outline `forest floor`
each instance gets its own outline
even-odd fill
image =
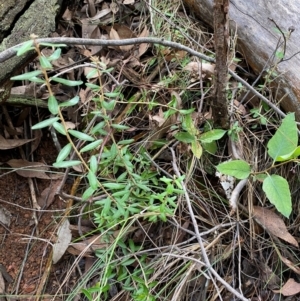
[[[251,93],[244,101],[247,90],[237,81],[229,77],[226,90],[232,127],[227,131],[212,128],[212,108],[214,64],[200,60],[184,51],[145,43],[139,45],[120,46],[64,47],[59,57],[52,62],[53,72],[60,73],[68,81],[85,81],[88,85],[66,86],[61,83],[52,84],[52,91],[59,103],[79,99],[75,105],[64,108],[59,118],[66,130],[75,129],[80,133],[72,138],[84,161],[71,161],[65,147],[70,141],[68,137],[47,127],[32,131],[31,126],[53,117],[47,109],[37,106],[27,107],[8,105],[2,107],[0,125],[0,300],[119,300],[149,301],[154,300],[240,300],[239,295],[250,300],[299,300],[299,210],[297,202],[293,202],[293,210],[289,220],[279,214],[269,202],[262,190],[261,179],[250,179],[238,196],[238,204],[229,204],[231,190],[237,184],[232,177],[216,174],[216,165],[233,157],[234,152],[250,164],[253,171],[267,170],[273,161],[267,156],[267,143],[281,124],[281,118]],[[83,3],[73,10],[66,9],[58,21],[54,36],[123,40],[128,38],[153,36],[180,43],[213,58],[214,46],[212,29],[187,14],[180,1],[114,1],[91,1]],[[11,93],[31,99],[38,98],[46,103],[50,92],[39,85],[16,81]],[[276,167],[276,173],[288,180],[293,201],[299,198],[298,164],[292,162]],[[232,51],[230,68],[250,83],[255,77],[244,58],[236,51]],[[262,94],[276,102],[269,87],[270,83],[262,78],[255,86]],[[42,68],[37,58],[26,68],[26,72]],[[54,50],[50,47],[43,50],[44,57],[50,56]],[[101,74],[93,71],[93,63],[101,68]],[[62,168],[62,160],[76,163]],[[84,162],[94,175],[84,172]],[[85,150],[87,140],[96,142]],[[65,242],[65,246],[60,246],[58,242]],[[65,158],[58,160],[60,154]]]

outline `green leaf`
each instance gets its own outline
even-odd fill
[[[227,131],[220,129],[216,129],[209,131],[202,134],[201,133],[200,140],[201,142],[206,143],[212,143],[210,142],[215,141],[220,139],[224,136]]]
[[[98,164],[97,159],[95,155],[92,155],[90,159],[90,169],[93,173],[97,173],[96,172],[98,168]]]
[[[297,158],[299,155],[300,157],[300,146],[298,146],[295,150],[288,154],[282,156],[278,156],[276,160],[277,161],[279,162],[286,161]]]
[[[30,80],[32,82],[44,84],[47,82],[45,80],[37,77],[31,77]]]
[[[133,139],[129,139],[125,140],[122,140],[117,143],[119,145],[125,145],[133,143],[135,140]]]
[[[85,191],[82,196],[82,198],[84,201],[91,197],[95,191],[96,190],[91,187],[90,187],[86,190]]]
[[[114,100],[112,100],[108,102],[104,101],[101,102],[103,108],[107,110],[113,110],[116,103],[116,101]]]
[[[196,137],[187,132],[178,132],[178,133],[174,135],[177,140],[181,142],[188,143],[190,143],[196,140]]]
[[[35,70],[37,71],[28,72],[17,76],[11,77],[11,80],[29,80],[33,77],[35,77],[43,73],[42,72],[41,70]]]
[[[115,183],[103,183],[105,184],[101,184],[105,187],[111,189],[122,189],[126,187],[126,186],[125,184]]]
[[[61,78],[56,77],[52,77],[51,79],[50,77],[50,81],[54,81],[62,84],[68,86],[78,86],[82,84],[84,82],[80,81],[74,81]]]
[[[98,72],[99,71],[95,68],[94,67],[91,71],[90,70],[86,76],[87,79],[94,77]]]
[[[58,103],[54,95],[51,95],[48,99],[48,108],[50,112],[54,115],[56,115],[58,112]]]
[[[191,149],[194,155],[197,159],[200,159],[202,155],[203,151],[201,144],[196,140],[195,140],[193,141],[192,141],[191,145]]]
[[[93,189],[96,190],[98,187],[98,181],[96,175],[91,171],[89,171],[87,177],[89,182],[89,186]]]
[[[71,167],[81,164],[81,161],[77,160],[72,160],[74,161],[67,161],[55,162],[53,165],[54,167],[59,168],[64,168]]]
[[[80,151],[81,153],[84,152],[88,151],[93,150],[99,146],[103,141],[103,139],[98,139],[100,140],[97,140],[88,144],[81,149]]]
[[[63,135],[66,135],[66,131],[64,127],[61,123],[57,122],[55,122],[54,121],[53,126],[57,132],[58,132]]]
[[[92,89],[93,90],[98,90],[96,91],[100,90],[100,86],[95,84],[89,83],[85,83],[86,87],[88,87]]]
[[[131,127],[123,125],[117,124],[112,124],[111,127],[119,130],[126,130],[130,128]]]
[[[39,129],[53,125],[53,123],[57,121],[58,120],[60,119],[58,117],[54,117],[49,119],[48,119],[38,123],[33,126],[32,127],[33,130]]]
[[[57,48],[51,55],[49,58],[48,56],[48,60],[51,61],[56,60],[60,57],[61,53],[61,48]]]
[[[193,113],[195,110],[196,109],[192,108],[190,109],[185,109],[179,110],[179,113],[183,115],[185,115]]]
[[[115,98],[119,96],[120,94],[120,92],[108,92],[104,93],[105,96],[109,98]]]
[[[24,42],[18,50],[17,52],[17,56],[21,56],[22,55],[30,50],[34,49],[33,44],[33,40],[28,41]]]
[[[67,158],[70,153],[72,149],[72,145],[69,143],[63,147],[59,153],[56,160],[57,163],[62,161],[66,158]]]
[[[43,56],[42,55],[39,59],[40,63],[42,68],[47,70],[52,69],[52,65],[48,59],[47,57]]]
[[[267,145],[268,149],[268,154],[277,162],[278,158],[289,154],[293,152],[297,148],[298,144],[298,139],[297,126],[295,120],[295,114],[291,113],[286,116],[283,120],[281,126],[279,127],[274,135],[270,140]]]
[[[289,217],[292,210],[291,194],[290,191],[288,183],[284,178],[278,175],[271,175],[266,178],[263,182],[263,187],[262,185],[263,190],[266,194],[267,197],[273,205],[275,205],[276,209],[287,218]]]
[[[217,150],[217,146],[216,141],[212,141],[211,143],[204,143],[202,142],[203,149],[209,153],[214,154],[212,155],[216,154]]]
[[[76,105],[79,101],[79,96],[75,96],[75,97],[66,102],[63,102],[59,104],[59,107],[67,107]]]
[[[224,162],[216,166],[217,170],[223,174],[233,176],[237,178],[238,179],[245,179],[249,176],[251,171],[250,166],[248,163],[242,160],[234,160],[230,161]]]
[[[71,129],[67,131],[73,136],[81,140],[86,141],[92,141],[96,140],[92,137],[86,134],[79,131],[73,130],[71,130]]]

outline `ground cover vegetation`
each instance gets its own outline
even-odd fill
[[[238,74],[238,79],[226,73],[225,93],[228,128],[214,124],[214,79],[215,75],[213,31],[190,17],[180,1],[153,1],[147,2],[125,1],[117,7],[114,2],[94,3],[94,15],[88,6],[83,6],[81,13],[81,29],[92,37],[119,40],[137,37],[158,37],[187,46],[211,59],[207,62],[185,51],[150,43],[104,47],[96,46],[75,48],[85,62],[73,65],[74,48],[62,43],[40,42],[35,35],[17,49],[17,56],[33,49],[37,54],[34,68],[12,78],[15,82],[23,81],[41,91],[41,98],[47,99],[47,108],[37,108],[38,115],[32,117],[31,130],[45,134],[50,132],[57,151],[56,157],[45,175],[58,181],[51,199],[55,200],[55,192],[62,198],[70,200],[64,213],[56,215],[56,238],[48,241],[47,265],[30,297],[43,300],[234,300],[272,300],[275,296],[280,300],[295,300],[299,291],[298,210],[298,158],[299,154],[297,122],[293,113],[280,114],[260,99],[266,97],[276,108],[281,109],[270,87],[282,52],[274,46],[278,53],[253,88],[263,97],[257,97],[243,85],[243,79],[252,84],[253,76],[244,59],[236,49],[236,36],[230,32],[230,50],[226,59],[231,72]],[[25,177],[44,177],[45,168],[23,159],[7,162],[13,170],[26,170]],[[64,260],[68,263],[68,270],[60,277],[60,284],[55,293],[49,289],[48,276]],[[67,31],[70,20],[67,11],[60,27]],[[76,225],[79,235],[73,238],[70,232],[70,224]],[[63,187],[68,177],[73,185],[69,194]],[[31,298],[22,290],[18,297]],[[87,9],[91,15],[86,19],[82,16]],[[41,205],[33,200],[35,209],[40,210]],[[16,289],[12,283],[11,293]]]

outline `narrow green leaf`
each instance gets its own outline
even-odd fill
[[[196,110],[193,108],[189,109],[185,109],[179,110],[179,113],[183,115],[187,115],[192,113]]]
[[[93,68],[91,71],[90,70],[86,76],[87,79],[95,77],[97,75],[98,71],[96,68]]]
[[[114,100],[112,100],[108,102],[104,101],[101,102],[103,108],[107,110],[113,110],[116,103],[116,101]]]
[[[129,139],[125,140],[122,140],[117,143],[119,145],[125,145],[133,143],[135,140],[133,139]]]
[[[57,132],[58,132],[63,135],[66,135],[66,131],[64,127],[61,123],[57,122],[55,122],[54,121],[53,126]]]
[[[30,50],[34,49],[33,44],[33,40],[28,41],[24,42],[18,50],[17,52],[17,56],[21,56],[22,55]]]
[[[82,164],[81,163],[81,161],[77,160],[72,160],[74,161],[69,161],[55,162],[53,165],[54,167],[59,168],[63,168],[72,167],[78,165]]]
[[[224,162],[216,166],[217,170],[223,174],[233,176],[237,178],[238,179],[245,179],[248,177],[249,177],[251,171],[250,166],[248,163],[242,160],[234,160],[230,161]]]
[[[29,80],[33,77],[35,77],[43,73],[42,72],[41,70],[35,70],[37,71],[28,72],[17,76],[11,77],[11,80]]]
[[[270,201],[276,208],[281,214],[288,218],[290,216],[292,209],[291,195],[288,183],[284,178],[278,175],[271,175],[266,178],[263,182],[263,187],[262,185],[263,190],[266,194],[267,197]]]
[[[105,187],[111,189],[121,189],[125,188],[126,185],[125,184],[115,183],[103,183],[105,184],[101,184]]]
[[[52,117],[54,118],[47,119],[43,121],[38,123],[33,126],[32,127],[33,130],[39,129],[53,125],[53,123],[57,121],[58,120],[60,119],[57,117]]]
[[[47,57],[43,56],[42,55],[39,59],[40,63],[42,68],[48,70],[53,68],[51,63],[50,62]]]
[[[87,176],[89,183],[90,187],[95,190],[98,188],[98,181],[96,175],[91,171],[89,171]]]
[[[84,152],[93,150],[97,148],[103,141],[103,139],[98,139],[100,140],[97,140],[86,145],[80,150],[81,153]]]
[[[96,91],[100,90],[100,86],[95,84],[89,83],[85,83],[85,85],[93,90],[98,90]]]
[[[86,190],[85,191],[82,196],[82,198],[84,201],[91,197],[94,193],[96,190],[91,187],[90,187]]]
[[[76,105],[79,101],[79,96],[76,95],[75,97],[66,102],[63,102],[59,104],[59,107],[67,107]]]
[[[106,121],[102,121],[95,126],[93,128],[91,131],[92,134],[95,134],[104,127],[106,123],[104,122]]]
[[[90,159],[90,170],[94,173],[96,173],[98,168],[98,164],[97,159],[95,155],[92,155]]]
[[[212,143],[210,142],[215,141],[220,139],[224,136],[227,131],[220,129],[216,129],[209,131],[202,134],[201,133],[200,140],[201,142],[206,143]]]
[[[58,112],[58,103],[54,95],[51,95],[48,99],[48,108],[50,112],[54,115],[56,115]]]
[[[62,161],[69,156],[70,153],[72,149],[72,145],[69,143],[63,147],[59,153],[56,160],[57,163]]]
[[[92,137],[84,133],[74,130],[71,130],[71,129],[67,131],[73,136],[81,140],[86,141],[92,141],[96,140]]]
[[[112,124],[111,127],[119,130],[126,130],[130,128],[129,126],[117,124]]]
[[[82,84],[84,82],[80,81],[74,81],[61,78],[56,77],[52,77],[51,79],[50,77],[50,81],[54,81],[62,84],[68,86],[78,86]]]
[[[32,82],[38,83],[45,84],[46,82],[44,79],[40,78],[33,76],[35,77],[31,77],[29,80]]]
[[[119,96],[120,94],[120,92],[108,92],[104,93],[105,96],[109,98],[115,98]]]
[[[49,61],[57,60],[61,55],[61,48],[57,48],[48,58]]]
[[[181,142],[187,143],[191,143],[191,142],[195,141],[196,137],[187,132],[178,132],[178,133],[174,135],[177,140]]]
[[[291,113],[286,116],[283,120],[281,126],[277,130],[273,137],[270,140],[267,145],[268,149],[268,153],[276,162],[280,156],[281,157],[293,152],[297,148],[298,144],[298,140],[297,125],[295,121],[295,114]]]

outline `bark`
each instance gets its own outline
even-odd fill
[[[300,52],[300,19],[299,15],[300,7],[300,2],[296,0],[275,0],[271,1],[261,0],[230,0],[229,9],[229,27],[232,32],[237,32],[238,40],[238,48],[254,71],[258,74],[267,67],[276,64],[276,73],[280,76],[274,80],[274,86],[276,90],[276,100],[281,102],[282,107],[288,112],[295,112],[298,120],[300,120]],[[198,18],[213,27],[213,0],[183,0],[186,7],[189,11],[194,13]],[[271,59],[279,43],[281,46],[279,50],[285,51],[284,59],[277,65],[279,58]],[[284,33],[288,33],[289,29],[293,26],[295,30],[286,41],[286,47],[284,47],[284,40],[281,33],[276,27],[275,22]]]
[[[55,30],[55,18],[59,10],[61,0],[37,0],[33,1],[23,0],[5,0],[0,7],[0,38],[1,36],[0,52],[10,47],[30,39],[30,35],[34,33],[40,37],[48,37],[50,33]],[[8,83],[10,77],[21,71],[21,70],[34,56],[34,52],[30,52],[20,57],[14,57],[1,64],[0,77],[0,88]]]

